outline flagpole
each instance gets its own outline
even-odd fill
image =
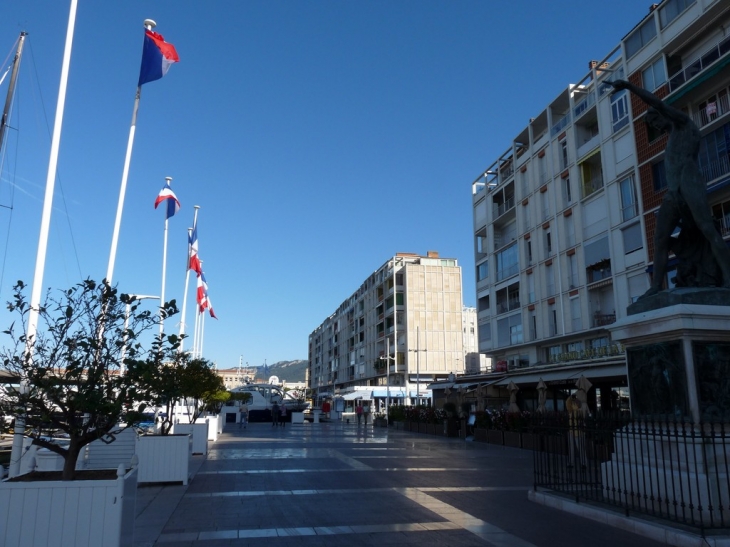
[[[181,321],[179,335],[181,339],[179,347],[179,351],[182,352],[183,348],[185,329],[186,310],[189,285],[190,259],[190,255],[191,249],[188,249],[188,262],[186,266],[186,275],[184,292],[183,307],[181,314]],[[194,205],[194,221],[193,226],[196,227],[198,213],[200,206]],[[190,241],[191,234],[193,229],[188,229],[188,238]]]
[[[37,328],[50,223],[52,208],[59,149],[67,86],[77,7],[77,0],[71,0],[68,24],[63,58],[56,113],[54,124],[41,224],[31,296],[26,335],[25,359],[30,360]],[[17,476],[20,470],[20,463],[25,425],[25,416],[20,414],[16,418],[9,470],[9,478]],[[26,389],[26,381],[21,379],[21,391]]]
[[[164,310],[165,294],[166,269],[167,253],[168,227],[169,216],[166,211],[164,230],[163,255],[162,274],[162,280],[160,296],[160,301],[161,305],[160,310],[160,338],[164,333],[164,318],[165,314]],[[167,187],[171,186],[172,177],[165,177]]]
[[[124,202],[134,140],[137,116],[141,94],[141,86],[138,86],[136,91],[131,124],[129,134],[118,201],[116,216],[106,278],[107,282],[111,285],[112,281],[121,222]],[[145,19],[143,25],[146,30],[151,30],[157,25],[152,19]]]

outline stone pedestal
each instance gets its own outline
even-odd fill
[[[628,383],[631,395],[632,415],[637,416],[661,416],[687,420],[697,424],[702,421],[730,419],[730,306],[679,303],[672,305],[635,313],[611,325],[612,339],[626,346]],[[726,292],[713,288],[715,292]]]
[[[723,517],[728,519],[730,444],[727,439],[730,426],[730,307],[708,303],[729,301],[730,291],[719,289],[680,289],[645,298],[628,308],[629,316],[610,326],[612,339],[626,346],[628,383],[630,388],[633,423],[615,432],[613,457],[601,466],[604,492],[612,492],[620,502],[654,513],[670,512],[678,504],[697,512],[692,518],[708,519],[708,513],[722,508]]]

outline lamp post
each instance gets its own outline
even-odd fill
[[[420,406],[420,353],[427,351],[427,349],[421,350],[420,347],[420,328],[421,327],[417,326],[417,341],[415,350],[408,350],[416,353],[417,362],[416,383],[417,388],[416,395],[416,407]]]
[[[122,348],[120,360],[120,374],[124,374],[125,369],[124,365],[124,361],[126,354],[128,334],[127,336],[128,323],[132,302],[145,299],[160,299],[160,296],[144,295],[127,295],[131,298],[126,304],[125,312],[124,333],[124,342]]]

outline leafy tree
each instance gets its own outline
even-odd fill
[[[20,280],[14,288],[13,300],[8,303],[8,309],[20,317],[19,325],[13,324],[4,333],[11,343],[0,351],[1,371],[21,378],[20,387],[6,389],[0,400],[1,413],[8,415],[24,414],[26,426],[24,434],[33,439],[33,443],[64,457],[63,480],[74,480],[77,457],[86,445],[108,434],[138,424],[151,394],[143,379],[153,374],[162,356],[177,342],[176,337],[157,337],[148,349],[139,341],[142,333],[157,324],[158,315],[138,309],[139,303],[133,296],[118,293],[115,287],[87,279],[69,289],[53,295],[49,291],[38,311],[38,328],[31,340],[27,337],[30,306],[24,295],[25,286]],[[174,301],[162,305],[163,316],[168,317],[177,312]],[[58,444],[50,437],[59,432],[67,434],[67,444]],[[123,354],[125,371],[120,366]]]
[[[179,368],[180,394],[185,400],[189,410],[190,423],[194,423],[204,410],[214,408],[219,401],[224,402],[226,391],[223,380],[215,371],[211,362],[202,358],[194,358],[185,361],[184,366]]]

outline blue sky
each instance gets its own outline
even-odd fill
[[[164,215],[152,205],[167,175],[183,207],[170,221],[166,297],[183,303],[187,228],[192,225],[194,204],[201,206],[198,222],[200,253],[218,321],[206,319],[203,354],[222,368],[237,366],[240,356],[251,365],[307,358],[308,335],[379,266],[396,253],[436,251],[462,265],[465,305],[475,305],[471,182],[552,99],[587,73],[589,60],[603,58],[648,12],[649,4],[626,0],[576,3],[570,0],[501,2],[460,0],[316,1],[176,0],[101,2],[79,0],[44,286],[61,290],[87,277],[101,280],[105,276],[141,55],[144,18],[156,19],[158,32],[176,47],[181,59],[164,78],[143,87],[114,277],[122,292],[160,295]],[[0,22],[0,60],[11,54],[20,30],[29,32],[0,183],[0,300],[8,301],[15,280],[32,281],[70,1],[59,0],[4,2]],[[193,278],[186,319],[192,324]],[[166,323],[166,330],[177,332],[179,317]],[[11,318],[0,312],[1,327]],[[7,81],[0,88],[3,104]]]

